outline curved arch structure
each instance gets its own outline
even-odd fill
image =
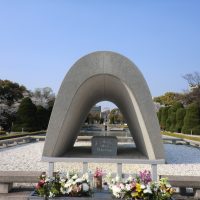
[[[164,153],[161,139],[159,126],[151,95],[146,82],[138,68],[127,58],[117,53],[104,51],[100,52],[95,52],[85,56],[80,59],[74,64],[65,77],[58,93],[54,106],[47,131],[47,135],[43,152],[43,156],[50,157],[59,157],[63,155],[72,148],[80,129],[81,125],[84,121],[89,111],[94,104],[100,101],[107,100],[116,104],[120,109],[124,115],[128,123],[129,128],[138,150],[149,159],[164,159]]]

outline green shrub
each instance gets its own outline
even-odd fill
[[[24,131],[34,131],[38,130],[37,127],[37,121],[36,114],[37,110],[36,106],[32,103],[31,99],[27,97],[23,99],[20,105],[16,115],[16,121],[14,122],[14,126],[12,127],[12,131],[22,131],[22,127]]]
[[[184,123],[184,119],[186,112],[185,108],[179,108],[176,112],[176,121],[175,132],[181,133],[181,129],[182,129]]]
[[[176,110],[180,108],[183,108],[183,104],[179,102],[177,102],[173,104],[172,107]]]
[[[0,135],[5,135],[7,133],[4,131],[0,131]]]
[[[157,115],[159,123],[160,125],[161,121],[162,109],[161,107],[157,113]]]
[[[166,123],[166,130],[168,131],[175,132],[176,130],[176,111],[181,108],[183,108],[183,105],[179,102],[177,102],[173,104],[168,110],[168,117]]]
[[[172,124],[173,120],[172,121],[172,117],[174,110],[172,106],[170,108],[169,106],[168,113],[166,123],[166,129],[167,131],[171,131],[170,128]]]
[[[48,124],[49,120],[49,117],[48,112],[45,108],[41,106],[37,106],[36,117],[37,115],[37,126],[38,130],[42,130],[47,129]]]
[[[168,111],[169,107],[164,107],[162,108],[161,109],[161,124],[160,122],[161,129],[165,130],[166,128],[166,123],[168,116]]]
[[[192,134],[196,135],[200,135],[200,125],[197,126],[192,129]]]
[[[176,113],[174,110],[171,114],[170,118],[171,124],[169,129],[171,132],[175,132],[176,120]]]
[[[18,125],[20,124],[15,124],[14,126],[13,124],[12,131],[15,132],[23,132],[21,131],[26,132],[31,132],[35,130],[37,130],[37,129],[29,127],[28,126],[27,124],[22,124]]]
[[[182,132],[186,134],[191,134],[191,131],[192,133],[194,128],[198,133],[198,127],[200,124],[200,109],[197,103],[193,103],[189,105],[186,110],[186,114],[184,120],[184,124],[182,128]]]
[[[166,125],[165,129],[166,131],[170,131],[171,121],[169,117],[168,117],[166,121]]]

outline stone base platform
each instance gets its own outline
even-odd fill
[[[10,193],[6,194],[0,194],[0,200],[44,200],[44,198],[40,197],[32,196],[31,198],[31,196],[33,192],[34,188],[32,187],[22,188],[16,187],[12,189]],[[113,198],[110,193],[104,192],[98,192],[94,193],[93,197],[85,197],[79,198],[81,197],[75,198],[77,197],[73,197],[67,198],[69,197],[57,198],[53,198],[56,200],[95,200],[104,200],[102,199],[109,200],[113,200]],[[194,197],[192,196],[183,196],[179,194],[174,194],[173,197],[174,200],[194,200]]]
[[[94,192],[92,196],[90,197],[60,197],[50,198],[48,199],[63,200],[118,200],[114,198],[113,198],[112,194],[109,192],[105,191],[105,192],[103,191],[101,192]],[[30,195],[29,200],[42,200],[45,198],[41,197],[35,196],[31,196]]]
[[[13,188],[10,192],[11,193],[4,194],[0,194],[0,200],[28,200],[29,196],[30,196],[34,189],[33,187],[21,188],[23,187],[17,187]]]

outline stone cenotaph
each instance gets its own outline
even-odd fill
[[[157,176],[157,164],[165,163],[163,146],[161,138],[159,125],[151,95],[147,84],[142,74],[133,62],[124,56],[117,53],[106,51],[99,51],[87,55],[79,59],[71,68],[66,75],[59,90],[53,109],[48,127],[43,153],[42,160],[49,163],[49,174],[53,173],[54,162],[83,162],[83,171],[87,171],[87,166],[89,162],[110,163],[117,163],[117,173],[122,175],[122,164],[126,163],[145,164],[151,164],[152,168],[153,179],[155,180]],[[136,147],[135,149],[130,149],[123,153],[113,148],[108,148],[108,141],[103,145],[98,143],[98,139],[93,138],[93,147],[89,149],[83,147],[75,148],[74,144],[79,133],[81,126],[92,106],[99,102],[104,100],[113,102],[117,105],[127,120],[128,126]]]

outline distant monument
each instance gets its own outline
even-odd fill
[[[110,156],[109,161],[113,159],[117,159],[118,153],[116,153],[116,149],[108,147],[109,142],[104,142],[103,146],[96,137],[94,139],[93,143],[96,144],[96,147],[92,145],[91,151],[81,151],[73,152],[73,146],[79,133],[81,126],[92,106],[99,102],[104,100],[113,102],[117,105],[125,117],[139,155],[134,157],[128,156],[128,159],[134,159],[141,158],[149,160],[164,160],[164,152],[160,132],[160,130],[151,95],[146,82],[138,68],[127,58],[117,53],[105,51],[101,51],[92,53],[81,58],[73,65],[65,77],[63,81],[57,96],[52,113],[49,124],[43,152],[43,160],[47,161],[51,161],[54,159],[72,157],[77,158],[84,157],[93,159],[100,154],[102,158],[104,157],[100,152],[105,152],[106,156]]]

